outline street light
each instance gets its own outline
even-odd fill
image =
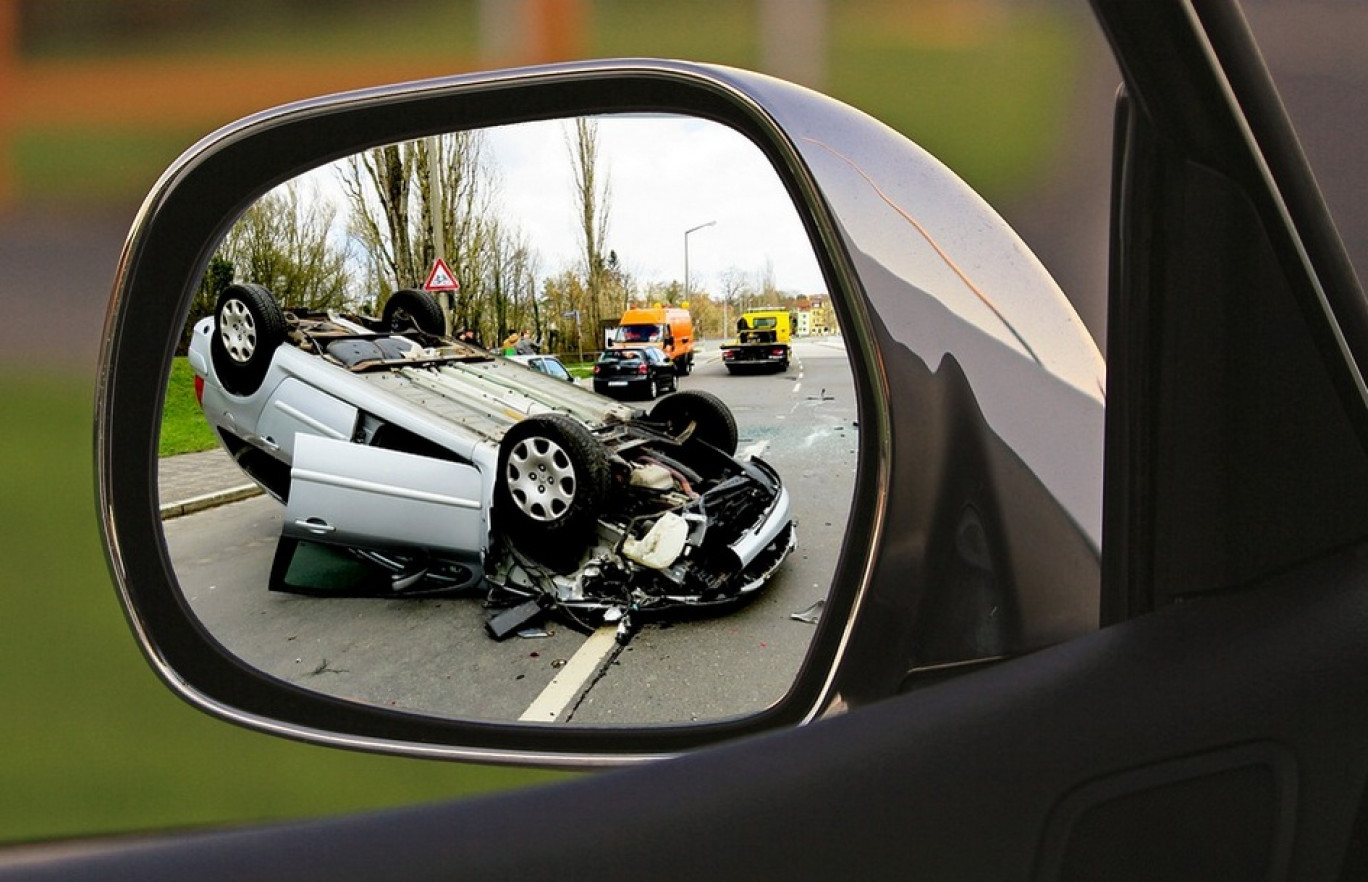
[[[716,224],[716,220],[712,220],[691,228],[684,232],[684,295],[685,299],[691,298],[689,264],[689,235],[704,228],[712,226]]]

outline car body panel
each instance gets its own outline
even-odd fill
[[[291,487],[282,534],[288,538],[311,539],[332,544],[407,550],[424,550],[482,563],[487,544],[491,484],[474,465],[452,462],[302,433],[295,442]]]
[[[330,437],[349,437],[353,427],[344,428],[346,409],[365,412],[407,428],[469,461],[476,460],[476,446],[500,438],[510,425],[524,417],[539,413],[564,412],[595,428],[632,418],[637,411],[536,371],[525,370],[486,352],[467,349],[430,364],[380,371],[354,372],[288,345],[278,348],[262,387],[247,397],[228,394],[216,380],[207,351],[212,330],[212,318],[198,323],[190,348],[191,365],[206,378],[203,406],[211,425],[229,427],[243,439],[273,446],[264,436],[285,413],[280,407],[310,415],[309,429],[325,426]],[[282,428],[276,445],[287,464],[293,454],[289,432]],[[308,402],[291,400],[290,393],[297,388]],[[282,416],[268,415],[270,405]],[[289,379],[298,383],[283,387]]]

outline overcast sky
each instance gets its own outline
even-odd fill
[[[713,222],[688,236],[690,278],[695,289],[720,292],[721,277],[729,268],[759,274],[771,263],[778,288],[804,294],[821,293],[825,286],[793,205],[765,156],[743,136],[720,124],[686,117],[654,115],[597,117],[601,170],[608,173],[610,209],[606,245],[638,281],[683,281],[685,231]],[[573,122],[557,121],[489,129],[489,144],[501,173],[502,202],[543,256],[543,271],[551,272],[575,263],[580,249],[567,131],[573,131]]]
[[[822,294],[826,287],[795,209],[769,162],[749,140],[724,125],[688,117],[657,115],[598,116],[599,175],[606,175],[610,190],[606,249],[617,253],[621,266],[639,283],[684,281],[685,231],[703,226],[688,236],[690,280],[694,289],[720,294],[723,275],[733,269],[759,278],[770,266],[779,289],[797,294]],[[497,172],[501,219],[520,228],[540,258],[539,273],[546,277],[580,264],[581,247],[568,137],[573,134],[573,120],[558,120],[487,129],[488,156]],[[306,191],[343,202],[335,170],[327,166],[307,175]]]

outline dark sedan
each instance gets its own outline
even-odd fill
[[[635,348],[615,348],[605,350],[594,365],[593,387],[595,392],[618,398],[637,397],[653,400],[663,391],[673,391],[677,389],[677,374],[671,361],[660,349],[649,347]]]

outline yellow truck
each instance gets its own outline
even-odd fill
[[[721,348],[722,359],[729,373],[748,371],[768,371],[781,372],[788,369],[791,358],[791,338],[796,321],[793,314],[783,308],[765,308],[745,312],[737,321],[737,338],[724,344]]]
[[[695,340],[691,315],[687,308],[656,305],[649,307],[633,307],[627,309],[608,339],[612,347],[653,347],[661,349],[674,365],[676,374],[683,377],[691,372],[694,358]]]

